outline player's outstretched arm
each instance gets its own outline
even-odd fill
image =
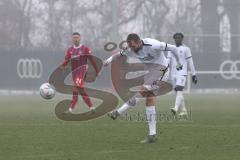
[[[177,53],[177,47],[175,45],[167,44],[166,45],[166,50],[170,51],[174,54],[172,54],[175,58],[178,63],[179,63],[179,55]]]
[[[179,59],[179,55],[177,53],[177,47],[174,45],[169,44],[165,42],[159,42],[159,40],[156,44],[158,45],[155,45],[158,50],[165,51],[171,51],[173,56],[174,56],[178,64],[177,66],[177,70],[181,70],[182,69],[182,65],[180,63]]]
[[[107,66],[113,62],[111,61],[113,61],[124,55],[125,55],[124,51],[121,51],[113,55],[107,59],[103,61],[103,65],[106,66]]]
[[[174,56],[177,62],[177,70],[181,70],[182,68],[182,64],[180,63],[179,56],[177,52],[177,47],[175,45],[167,44],[166,45],[166,50],[171,51],[173,56]]]

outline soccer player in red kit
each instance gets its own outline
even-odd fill
[[[79,87],[83,89],[83,93],[81,95],[83,99],[88,106],[91,111],[94,111],[95,109],[89,97],[85,91],[84,90],[84,81],[87,70],[88,65],[87,64],[87,60],[91,60],[90,61],[94,68],[96,72],[96,76],[98,76],[99,72],[97,68],[97,66],[92,57],[90,48],[80,43],[81,39],[81,35],[77,32],[72,33],[72,41],[73,45],[69,48],[67,50],[64,62],[61,64],[61,68],[63,68],[68,64],[66,63],[71,62],[72,75],[73,83],[73,94],[71,102],[69,109],[66,113],[73,113],[73,111],[75,107],[78,100],[78,89]]]

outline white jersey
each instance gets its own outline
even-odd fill
[[[133,57],[138,59],[143,63],[159,64],[165,67],[169,66],[168,65],[168,63],[167,59],[164,54],[163,51],[165,51],[167,47],[167,43],[158,41],[158,40],[147,38],[143,39],[142,38],[143,44],[143,48],[141,49],[136,53],[130,49],[128,49],[125,55],[128,57]]]
[[[130,49],[123,53],[129,58],[136,58],[145,64],[159,64],[159,66],[152,65],[146,65],[146,70],[149,70],[148,74],[144,75],[144,82],[143,86],[148,90],[153,92],[153,93],[157,95],[159,86],[153,85],[153,83],[157,80],[168,82],[169,73],[166,69],[168,65],[168,62],[166,56],[165,56],[163,51],[166,51],[167,47],[171,46],[164,42],[159,42],[158,40],[148,38],[142,39],[143,43],[143,47],[136,53]]]
[[[155,95],[155,91],[157,91],[159,87],[159,86],[153,84],[156,80],[160,80],[168,83],[165,83],[171,85],[168,82],[169,78],[169,73],[167,69],[168,65],[168,59],[164,56],[164,51],[171,51],[176,58],[178,58],[177,53],[177,47],[173,45],[158,41],[158,40],[147,38],[143,39],[142,40],[143,45],[142,47],[137,53],[130,49],[129,47],[127,50],[119,52],[119,53],[112,56],[105,60],[104,63],[105,67],[107,65],[118,58],[122,56],[127,56],[129,61],[130,61],[132,57],[140,61],[144,64],[146,64],[146,68],[145,69],[149,71],[148,73],[144,75],[144,82],[143,86],[148,90],[152,90]],[[158,65],[149,65],[147,64],[160,64]]]
[[[177,52],[179,59],[180,64],[184,65],[183,66],[182,70],[178,70],[176,69],[177,63],[175,57],[171,54],[173,53],[169,52],[168,53],[167,59],[168,58],[170,59],[170,63],[171,77],[174,76],[186,76],[188,72],[188,69],[189,67],[193,75],[195,75],[195,69],[193,65],[193,63],[191,63],[189,64],[188,61],[191,60],[191,62],[192,62],[192,57],[191,53],[190,48],[184,45],[182,45],[177,47]]]

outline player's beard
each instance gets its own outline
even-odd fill
[[[74,42],[74,46],[78,47],[80,44],[80,42],[76,41]]]
[[[138,53],[138,51],[142,49],[142,46],[140,44],[138,47],[134,48],[134,52],[137,53]]]

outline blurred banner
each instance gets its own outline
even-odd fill
[[[17,49],[5,50],[1,49],[0,52],[1,57],[0,62],[0,71],[1,75],[0,86],[0,90],[38,90],[41,84],[48,81],[51,74],[63,61],[65,56],[65,50],[59,51],[48,50],[42,49],[37,50],[21,49]],[[90,85],[103,87],[111,87],[110,74],[109,68],[104,68],[100,76],[96,81],[97,84],[90,83]],[[98,58],[101,59],[103,51],[93,51],[93,55],[98,52]],[[70,74],[65,81],[67,83],[72,83]],[[105,56],[109,56],[107,53]]]
[[[26,89],[37,90],[41,83],[49,81],[47,80],[53,70],[63,61],[64,55],[64,51],[54,51],[41,50],[37,50],[33,51],[29,50],[24,50],[18,49],[20,50],[0,50],[1,59],[0,60],[0,68],[1,78],[0,83],[1,89],[28,90]]]

